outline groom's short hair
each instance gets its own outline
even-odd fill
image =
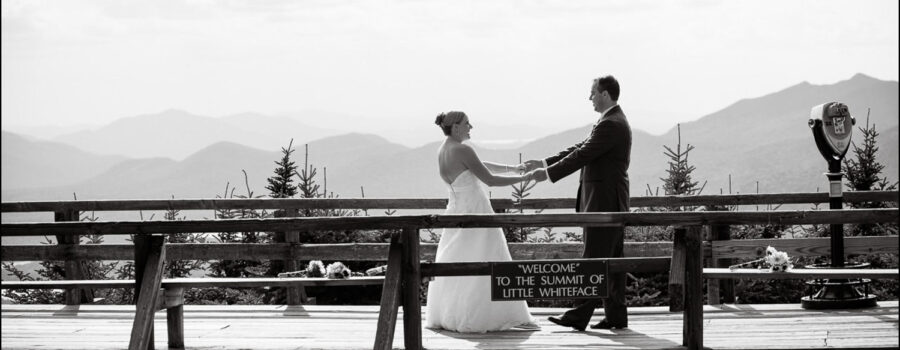
[[[611,75],[607,75],[602,77],[595,79],[597,87],[597,92],[608,91],[609,94],[612,100],[617,101],[619,97],[620,91],[619,84],[617,80]]]

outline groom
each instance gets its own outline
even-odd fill
[[[580,169],[580,182],[576,202],[576,212],[629,212],[629,182],[627,171],[629,165],[632,141],[631,129],[624,113],[617,103],[619,96],[619,83],[613,76],[608,75],[593,80],[590,96],[595,111],[602,114],[587,139],[555,155],[542,160],[530,160],[525,162],[526,171],[535,170],[535,180],[541,181],[548,178],[554,183]],[[583,258],[623,257],[624,226],[614,227],[584,227],[583,241],[584,245]],[[625,275],[621,273],[611,274],[609,295],[604,304],[605,318],[590,328],[597,329],[627,328],[627,311],[625,303]],[[594,311],[600,304],[600,299],[592,299],[560,315],[548,317],[551,322],[583,331],[589,323]]]

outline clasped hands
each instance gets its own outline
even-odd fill
[[[517,171],[521,173],[525,173],[525,180],[533,180],[539,182],[549,179],[546,171],[543,167],[543,162],[540,160],[528,160],[523,163],[516,166]]]

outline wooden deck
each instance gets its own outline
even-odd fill
[[[188,349],[363,349],[372,348],[379,306],[293,306],[257,305],[207,306],[185,305],[185,342]],[[880,301],[878,307],[866,309],[815,311],[803,309],[797,304],[732,305],[706,306],[704,314],[704,340],[707,347],[717,349],[763,348],[767,349],[822,348],[898,348],[898,301]],[[682,312],[670,313],[666,307],[630,307],[630,328],[625,330],[591,330],[580,332],[550,324],[545,317],[559,313],[563,309],[535,308],[531,310],[543,328],[538,331],[511,331],[480,334],[464,334],[424,329],[423,344],[427,349],[655,349],[680,347],[682,338]],[[127,349],[134,314],[134,306],[88,305],[75,306],[53,305],[2,305],[2,349]],[[166,312],[158,312],[156,316],[156,348],[166,349]],[[394,348],[403,348],[402,322],[398,320]]]

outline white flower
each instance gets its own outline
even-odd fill
[[[773,260],[774,260],[773,264],[778,265],[782,265],[786,263],[787,261],[787,254],[783,252],[778,252],[774,254],[773,255]]]
[[[317,260],[313,260],[309,262],[306,270],[307,272],[307,277],[315,278],[318,277],[324,277],[326,272],[324,265],[321,261]]]
[[[335,262],[328,265],[326,269],[326,277],[332,279],[344,279],[349,278],[352,274],[352,272],[347,266],[340,262]]]
[[[766,250],[766,254],[765,261],[769,267],[770,271],[775,272],[787,271],[789,269],[793,266],[790,261],[790,258],[786,252],[781,252],[770,246]]]

